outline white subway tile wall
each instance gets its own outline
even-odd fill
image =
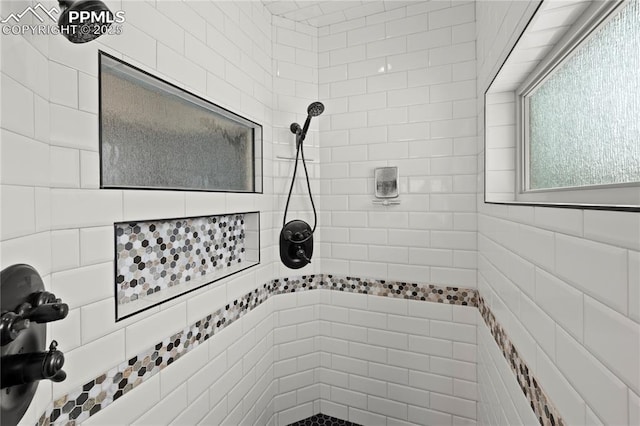
[[[46,286],[71,305],[68,319],[50,326],[50,337],[57,339],[66,355],[69,378],[61,384],[42,383],[23,421],[33,424],[51,402],[135,353],[140,339],[154,343],[167,335],[157,323],[189,322],[206,310],[198,297],[231,299],[270,278],[290,275],[279,263],[276,245],[293,164],[274,157],[295,155],[289,124],[305,120],[307,104],[320,99],[328,109],[313,121],[305,145],[320,221],[314,263],[300,272],[333,273],[478,288],[567,423],[637,423],[640,390],[629,340],[637,339],[640,314],[640,257],[638,214],[483,205],[481,192],[484,182],[498,183],[499,193],[511,190],[510,150],[513,126],[504,119],[486,131],[490,149],[502,150],[503,161],[484,175],[483,137],[483,93],[538,2],[368,2],[301,23],[269,13],[261,2],[120,2],[111,5],[126,11],[125,33],[77,46],[58,36],[2,36],[2,130],[0,187],[3,213],[0,233],[1,267],[30,262],[43,276]],[[362,424],[476,424],[475,398],[479,423],[528,424],[538,422],[483,321],[477,327],[465,308],[414,301],[333,298],[324,291],[274,298],[188,356],[201,372],[180,378],[182,360],[88,421],[97,423],[178,424],[214,423],[283,424],[321,412]],[[97,68],[97,49],[101,49],[264,125],[264,194],[145,194],[133,191],[99,190]],[[135,319],[116,323],[113,318],[113,223],[121,220],[214,214],[261,210],[261,267],[152,310]],[[394,207],[372,206],[374,167],[399,165],[402,204]],[[295,186],[290,216],[313,221],[302,180]],[[2,16],[23,11],[28,1],[1,3]],[[495,107],[509,114],[511,97],[494,98]],[[542,34],[532,41],[532,58],[547,41]],[[594,373],[589,378],[574,372],[580,364]],[[602,336],[613,337],[605,346]]]
[[[2,61],[2,129],[0,186],[2,209],[0,244],[2,269],[17,262],[35,265],[49,289],[71,306],[68,318],[49,327],[48,340],[57,339],[67,360],[68,379],[58,385],[43,382],[23,421],[29,424],[37,421],[46,399],[52,400],[120,362],[135,349],[163,339],[166,329],[157,322],[178,324],[203,311],[200,303],[190,303],[208,295],[204,290],[141,314],[134,320],[115,322],[113,298],[114,221],[224,213],[258,206],[264,215],[261,237],[263,265],[258,266],[262,278],[270,278],[277,272],[274,266],[277,221],[271,211],[283,203],[273,203],[272,147],[276,117],[282,127],[293,121],[292,110],[281,113],[273,95],[272,62],[272,16],[259,2],[227,6],[214,3],[156,4],[127,1],[109,4],[110,9],[126,11],[123,35],[106,35],[91,43],[76,46],[60,36],[3,36]],[[186,194],[169,193],[146,194],[142,191],[99,190],[98,91],[98,53],[99,48],[264,125],[264,195]],[[127,412],[143,414],[166,395],[174,417],[184,411],[181,421],[193,424],[209,411],[208,398],[204,407],[200,395],[183,384],[168,395],[158,377],[145,383],[146,393],[130,399],[131,409],[115,410],[107,422],[131,422]],[[317,83],[303,87],[303,75],[287,81],[295,88],[292,98],[300,100],[295,113],[304,114],[307,98],[317,98]],[[315,48],[312,42],[305,57],[300,49],[299,59],[310,63],[308,81],[317,82]],[[30,3],[21,1],[2,5],[2,17],[23,11]],[[169,419],[169,413],[159,409],[140,420],[141,425]],[[248,274],[242,279],[254,288],[257,274]],[[199,401],[192,416],[184,409],[188,403]],[[225,299],[228,280],[221,284]]]
[[[415,406],[432,408],[456,422],[475,424],[476,379],[475,360],[464,362],[453,359],[451,349],[434,357],[407,349],[407,341],[430,334],[430,321],[415,315],[440,318],[444,302],[454,311],[454,325],[476,324],[476,295],[473,289],[456,290],[428,287],[430,294],[423,294],[423,286],[321,275],[286,278],[268,282],[164,339],[143,349],[151,340],[142,334],[158,316],[151,316],[133,325],[135,331],[124,337],[137,343],[138,355],[125,354],[126,360],[82,385],[74,381],[59,385],[68,393],[52,402],[39,420],[39,424],[49,421],[57,424],[72,420],[97,424],[113,422],[142,422],[157,416],[148,411],[148,404],[169,404],[176,398],[180,409],[163,408],[159,411],[173,417],[183,417],[186,404],[193,402],[192,416],[199,416],[206,423],[213,417],[224,423],[253,423],[257,418],[284,425],[311,409],[314,414],[331,401],[330,409],[339,410],[355,421],[362,416],[379,417],[391,423],[402,421]],[[131,409],[134,418],[115,410],[114,401],[127,394],[127,406],[138,401],[146,410]],[[182,316],[177,305],[164,312],[166,319]],[[104,350],[101,343],[114,340],[100,339],[82,349]],[[210,410],[207,414],[199,397],[208,389]],[[129,391],[147,388],[143,383],[154,383],[151,396]],[[417,303],[414,316],[408,314],[405,296]],[[386,299],[400,304],[390,310],[381,303]],[[350,316],[365,327],[348,326]],[[450,347],[447,339],[430,339]],[[393,315],[374,311],[393,311],[404,315]],[[184,356],[191,362],[177,369],[181,365]],[[455,297],[443,302],[444,294]],[[172,325],[164,325],[161,329],[170,330]],[[81,362],[83,368],[96,369]],[[123,334],[111,333],[112,339]]]
[[[640,334],[637,311],[639,278],[638,255],[640,217],[639,213],[482,204],[478,202],[478,281],[479,291],[531,370],[539,385],[545,390],[567,424],[633,424],[639,375],[637,362]],[[484,101],[481,97],[537,7],[538,2],[476,2],[478,98],[478,117],[484,116]],[[478,328],[479,343],[478,376],[479,395],[478,414],[479,422],[487,424],[537,423],[515,383],[508,375],[509,366],[491,344],[487,328],[481,324]],[[513,156],[507,151],[503,157],[488,150],[502,151],[513,146],[513,91],[488,95],[487,103],[488,121],[479,123],[481,136],[486,123],[485,146],[480,138],[478,163],[481,167],[477,180],[493,191],[496,183],[510,182],[503,192],[513,191],[513,176],[505,178],[503,171],[513,169]],[[533,24],[545,28],[559,25],[554,6],[550,10],[534,20]],[[540,29],[530,47],[549,45],[553,40],[544,37],[551,32]],[[585,5],[558,3],[557,10],[566,17]],[[530,56],[519,60],[537,60],[539,50],[529,49]],[[488,157],[486,175],[483,169],[485,153]],[[482,199],[482,185],[478,185],[479,199]]]
[[[319,91],[328,105],[339,103],[346,106],[345,110],[326,109],[319,144],[326,153],[320,163],[320,176],[323,201],[337,195],[348,195],[346,202],[320,204],[323,210],[330,213],[331,232],[322,233],[323,241],[330,246],[322,260],[328,265],[340,264],[341,270],[358,276],[375,269],[377,277],[448,285],[475,286],[475,224],[458,233],[454,226],[452,212],[475,211],[476,197],[476,115],[475,110],[476,90],[475,73],[453,73],[453,65],[460,63],[471,69],[475,68],[475,6],[425,2],[400,5],[395,9],[373,14],[361,22],[321,27],[319,33]],[[373,206],[373,170],[382,166],[399,166],[400,178],[400,206]],[[468,152],[454,153],[453,146],[469,138],[475,141]],[[466,113],[463,106],[456,101],[466,101]]]

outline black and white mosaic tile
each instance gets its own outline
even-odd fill
[[[521,389],[542,426],[564,426],[565,424],[557,409],[551,402],[549,398],[541,388],[527,365],[520,356],[517,350],[507,335],[504,329],[497,321],[494,315],[482,297],[478,297],[478,308],[486,324],[489,328],[504,357],[507,361],[516,378]]]
[[[470,289],[455,287],[443,287],[430,284],[409,283],[405,282],[379,280],[364,278],[345,277],[330,275],[324,275],[321,284],[321,288],[328,288],[334,290],[345,291],[375,295],[379,296],[400,298],[450,304],[469,306],[477,306],[477,293],[475,289]]]
[[[158,342],[155,346],[118,365],[70,393],[54,401],[37,422],[37,426],[77,424],[85,420],[124,395],[217,333],[260,305],[273,295],[323,289],[439,303],[462,305],[476,307],[478,299],[476,289],[450,287],[442,287],[431,285],[320,274],[271,280],[250,292],[218,309],[195,323]]]
[[[360,426],[359,424],[326,415],[320,413],[302,420],[290,424],[287,426]]]
[[[121,223],[115,224],[116,246],[116,270],[117,300],[118,304],[125,304],[174,286],[185,283],[242,262],[245,258],[245,227],[244,214],[226,215],[168,220]]]

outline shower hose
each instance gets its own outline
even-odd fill
[[[296,134],[296,154],[293,174],[283,217],[283,229],[287,223],[286,218],[293,189],[297,172],[298,162],[299,157],[301,157],[306,179],[309,196],[313,211],[314,219],[314,224],[310,234],[301,240],[290,240],[296,243],[303,243],[311,239],[316,228],[317,224],[317,214],[311,190],[309,177],[304,155],[303,140],[300,135]]]

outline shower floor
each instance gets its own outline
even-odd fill
[[[287,426],[360,426],[358,424],[326,415],[322,414],[317,414],[311,417],[295,422]]]

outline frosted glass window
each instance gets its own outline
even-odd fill
[[[528,165],[529,189],[540,189],[578,187],[606,184],[620,184],[640,181],[640,1],[631,1],[621,9],[619,13],[601,26],[564,62],[526,98],[528,102]]]
[[[253,122],[108,55],[100,53],[100,126],[101,188],[140,188],[242,192],[261,192],[261,126]]]

